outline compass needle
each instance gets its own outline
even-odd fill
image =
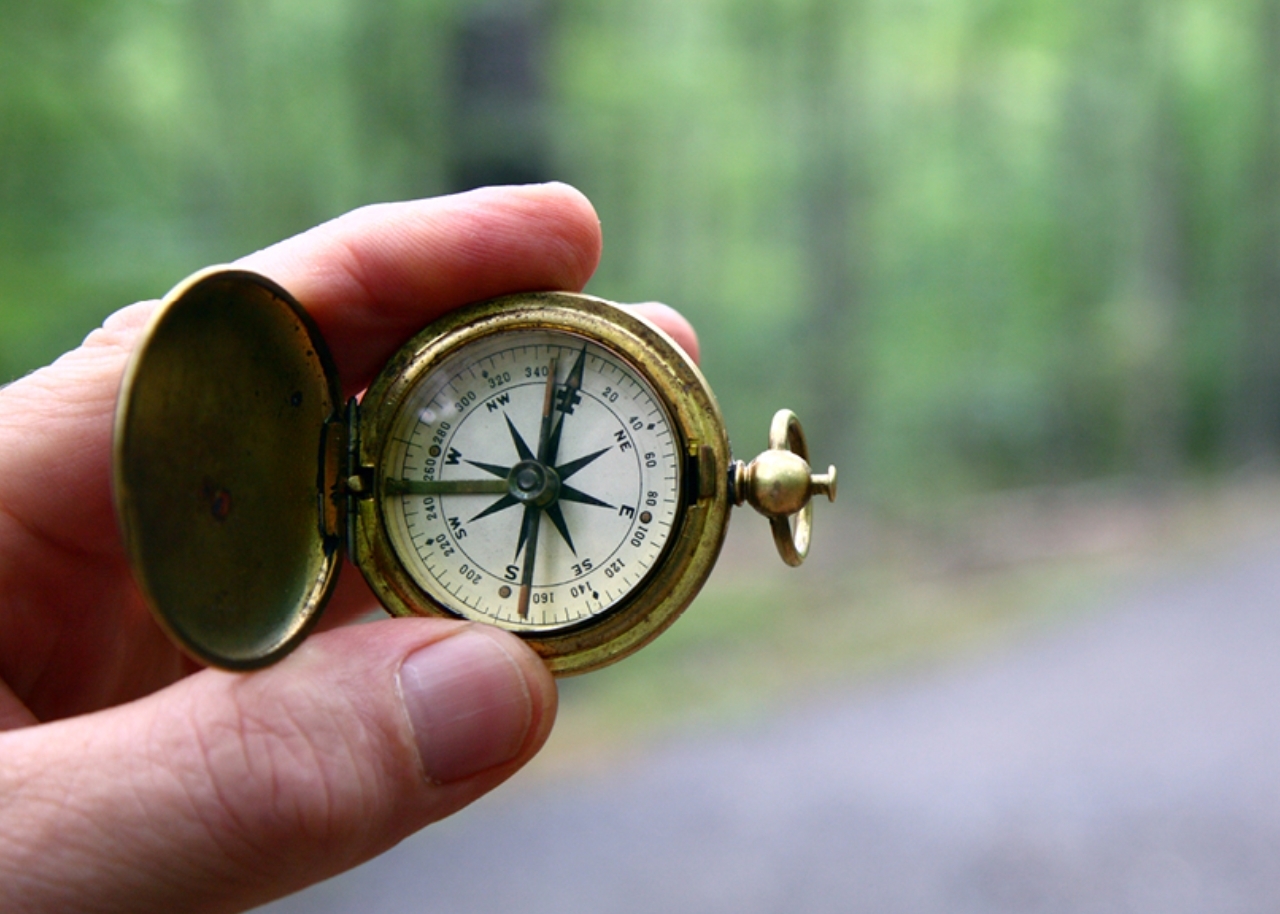
[[[528,448],[520,437],[509,417],[504,413],[508,426],[515,441],[523,463],[533,463],[533,467],[523,467],[521,472],[512,474],[517,490],[528,495],[531,500],[527,502],[516,553],[517,558],[523,547],[524,553],[517,612],[521,619],[527,619],[535,569],[538,536],[542,507],[536,500],[545,484],[542,480],[542,457],[545,452],[549,426],[552,397],[555,385],[557,359],[553,356],[547,368],[547,379],[544,391],[537,460],[533,460]]]
[[[527,507],[522,515],[522,518],[517,545],[513,557],[513,561],[519,560],[521,554],[524,550],[530,527],[530,518],[532,514],[537,514],[536,509],[531,509]]]
[[[537,460],[544,465],[554,462],[554,451],[548,452],[549,442],[551,438],[551,426],[555,397],[557,358],[553,357],[547,369],[547,381],[544,389]],[[557,426],[555,439],[558,443],[559,431]]]
[[[504,493],[508,490],[505,478],[501,480],[480,479],[474,480],[422,480],[389,478],[383,481],[383,492],[389,496],[412,495],[479,495]]]
[[[566,417],[573,414],[577,405],[581,402],[580,390],[582,383],[586,352],[585,344],[572,367],[563,389],[556,396],[556,408],[561,414],[560,418],[544,447],[540,447],[540,460],[549,465],[554,464],[558,452]],[[549,428],[551,405],[549,401],[544,407],[544,432]]]

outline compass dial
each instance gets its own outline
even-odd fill
[[[626,360],[575,334],[551,329],[503,333],[473,343],[447,356],[403,398],[392,421],[379,464],[380,507],[392,547],[412,579],[437,602],[466,617],[523,632],[555,632],[599,617],[622,603],[657,565],[672,534],[680,507],[680,443],[669,416],[650,383]]]

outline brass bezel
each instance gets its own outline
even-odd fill
[[[633,653],[664,631],[692,601],[710,573],[723,544],[730,505],[727,491],[729,448],[721,413],[711,390],[698,368],[666,334],[630,311],[603,300],[579,294],[548,292],[518,294],[468,306],[431,324],[394,354],[361,401],[359,459],[361,470],[373,474],[375,496],[358,499],[354,513],[353,560],[385,607],[395,615],[459,616],[422,591],[391,546],[383,515],[379,470],[390,427],[405,397],[449,355],[496,334],[518,331],[555,330],[571,333],[595,342],[630,362],[650,383],[671,416],[685,460],[681,473],[698,472],[702,491],[686,484],[678,524],[658,564],[625,602],[600,617],[569,630],[549,634],[519,633],[557,676],[572,675],[600,668]]]

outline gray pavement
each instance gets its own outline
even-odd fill
[[[1004,647],[928,669],[903,672],[817,699],[783,717],[725,731],[685,733],[589,780],[512,785],[354,872],[262,909],[273,914],[420,912],[678,912],[750,914],[848,912],[1159,912],[1280,912],[1280,543],[1278,539],[1202,568],[1169,571],[1053,628]]]

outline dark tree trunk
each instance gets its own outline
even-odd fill
[[[1150,70],[1148,117],[1140,158],[1143,172],[1138,188],[1136,280],[1128,305],[1129,372],[1123,396],[1128,461],[1143,477],[1168,478],[1183,464],[1185,431],[1185,337],[1189,246],[1187,240],[1188,207],[1184,161],[1185,145],[1179,120],[1177,89],[1168,40],[1168,11],[1161,3],[1146,4],[1143,41]]]
[[[1274,462],[1280,449],[1280,6],[1270,0],[1259,2],[1258,57],[1259,100],[1257,152],[1250,181],[1251,188],[1244,215],[1249,227],[1242,272],[1244,276],[1240,328],[1240,352],[1232,437],[1239,457],[1248,461]]]
[[[545,2],[513,2],[483,5],[463,13],[452,52],[451,99],[449,122],[447,179],[452,191],[487,185],[532,183],[548,180],[552,175],[548,146],[546,54],[550,28],[549,5]]]
[[[803,189],[803,236],[808,320],[802,325],[804,336],[797,349],[805,354],[806,414],[801,416],[814,458],[831,461],[855,448],[861,386],[866,371],[856,336],[862,296],[859,264],[862,256],[859,132],[866,129],[856,105],[858,86],[850,75],[860,62],[846,59],[843,41],[851,32],[849,18],[857,14],[857,6],[838,0],[809,0],[803,36],[802,141],[806,164]],[[857,468],[846,461],[846,477]]]

